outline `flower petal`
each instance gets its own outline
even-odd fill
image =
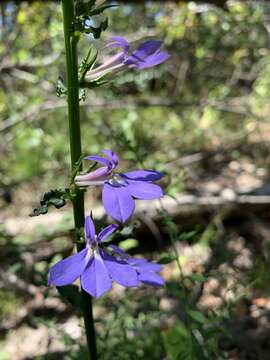
[[[95,230],[95,226],[93,221],[90,215],[85,217],[85,222],[84,226],[86,239],[88,239],[92,241],[95,239],[95,234],[96,234]]]
[[[114,257],[107,254],[106,252],[102,251],[102,256],[109,273],[112,279],[119,284],[126,287],[134,287],[138,285],[139,284],[138,275],[135,269],[126,262],[119,260],[118,260]]]
[[[108,43],[106,47],[112,47],[110,48],[118,47],[122,48],[127,52],[129,48],[129,44],[127,40],[120,36],[114,36],[110,38],[112,41]]]
[[[84,158],[86,160],[92,161],[103,164],[104,165],[108,167],[109,168],[111,168],[112,164],[111,161],[105,158],[98,156],[91,155]]]
[[[125,260],[129,259],[129,255],[123,250],[116,245],[112,244],[111,244],[107,247],[110,249],[121,258]]]
[[[114,219],[122,223],[128,220],[133,213],[135,208],[135,203],[133,199],[127,190],[127,187],[121,186],[113,186],[109,183],[105,183],[103,188],[102,195],[102,201],[106,211],[108,215],[109,215]]]
[[[138,62],[136,67],[141,70],[144,69],[153,67],[167,61],[170,56],[167,52],[159,52],[159,53],[148,56],[144,61]]]
[[[48,281],[48,285],[64,286],[72,283],[82,274],[86,266],[87,266],[88,260],[86,256],[87,254],[87,249],[83,249],[83,250],[56,263],[49,271]]]
[[[105,240],[106,240],[106,238],[110,236],[118,227],[118,225],[114,224],[112,224],[110,225],[105,228],[99,233],[97,238],[99,242],[101,242]]]
[[[97,67],[88,71],[87,76],[87,80],[89,77],[90,74],[93,78],[94,73],[95,74],[97,74],[107,70],[108,71],[118,65],[122,64],[125,58],[125,53],[121,52],[107,58],[106,61]]]
[[[133,59],[136,61],[142,61],[146,59],[149,56],[157,52],[160,48],[162,44],[162,42],[158,40],[148,40],[139,45],[138,48],[134,51],[133,51],[131,55],[128,57]],[[127,61],[128,63],[128,58]]]
[[[100,297],[100,296],[111,289],[112,283],[111,279],[108,273],[108,271],[101,257],[98,253],[95,253],[81,277],[81,282],[82,288],[92,296],[96,298]]]
[[[107,76],[105,75],[110,75],[110,76],[119,72],[125,69],[126,67],[127,66],[123,64],[123,62],[125,55],[122,53],[115,55],[113,58],[109,59],[104,63],[100,66],[94,69],[95,70],[90,70],[87,74],[85,79],[90,81],[98,79]]]
[[[112,162],[113,162],[115,168],[117,166],[119,162],[119,158],[118,157],[113,151],[108,149],[105,149],[101,151],[103,153],[108,156],[111,161]]]
[[[119,174],[121,175],[121,176],[131,180],[152,181],[155,181],[160,179],[165,175],[162,173],[157,171],[151,170],[135,170],[128,172]]]
[[[107,175],[110,173],[110,169],[106,166],[102,166],[102,167],[88,173],[80,175],[77,175],[75,178],[75,183],[80,182],[90,181],[95,180],[103,179]]]
[[[149,200],[153,199],[160,198],[163,196],[163,192],[160,186],[150,183],[142,181],[129,181],[129,182],[127,187],[129,192],[133,197],[144,200]]]
[[[139,273],[139,280],[142,282],[147,285],[158,286],[164,286],[165,282],[163,278],[157,274],[153,272],[150,271],[147,271]]]
[[[144,259],[136,258],[130,258],[126,261],[131,265],[135,268],[135,269],[139,271],[139,272],[148,271],[158,272],[162,270],[162,266],[159,264],[148,261]]]

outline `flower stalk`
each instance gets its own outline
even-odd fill
[[[64,31],[66,60],[66,70],[67,92],[68,109],[69,129],[70,144],[71,164],[71,171],[73,171],[77,163],[81,157],[81,143],[80,120],[79,95],[78,69],[77,46],[78,39],[75,35],[72,28],[75,17],[74,0],[62,0],[62,5]],[[91,296],[82,289],[81,293],[82,299],[82,310],[85,326],[88,350],[89,356],[89,360],[97,360],[96,342],[92,308],[92,301]],[[77,250],[81,251],[84,246],[79,243],[79,231],[84,225],[84,197],[83,192],[79,192],[73,201],[73,208],[75,228],[75,240],[77,244]]]

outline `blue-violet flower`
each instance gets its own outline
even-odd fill
[[[87,186],[94,186],[99,185],[103,186],[102,193],[102,201],[106,211],[112,218],[122,223],[126,222],[132,215],[135,209],[135,203],[134,199],[148,200],[160,198],[163,196],[163,192],[160,186],[151,183],[162,178],[163,174],[157,171],[151,170],[138,170],[122,173],[115,173],[114,171],[118,164],[119,160],[117,155],[112,150],[103,150],[102,153],[104,153],[106,157],[94,156],[86,156],[86,160],[94,161],[102,165],[100,168],[85,174],[79,175],[75,177],[75,184],[80,187]]]
[[[112,280],[125,287],[137,287],[141,282],[148,285],[159,286],[164,285],[164,281],[156,272],[161,271],[161,265],[149,262],[143,259],[129,257],[129,255],[115,245],[103,246],[107,238],[117,229],[117,225],[113,224],[106,227],[96,236],[94,223],[91,217],[87,216],[85,219],[85,230],[86,246],[83,250],[56,263],[49,271],[48,285],[63,286],[70,284],[80,277],[82,288],[92,296],[97,298],[110,290],[112,285]]]
[[[169,54],[164,51],[160,51],[161,46],[162,42],[158,40],[148,40],[139,45],[135,50],[130,53],[130,45],[128,41],[122,37],[118,36],[113,36],[111,40],[106,47],[113,48],[119,48],[122,50],[114,55],[110,57],[102,64],[95,68],[91,70],[87,73],[86,80],[92,81],[97,79],[110,73],[114,74],[129,68],[134,68],[140,70],[153,67],[160,64],[164,62],[169,58]]]

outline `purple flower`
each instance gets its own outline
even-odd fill
[[[113,250],[112,251],[123,259],[129,264],[137,271],[138,275],[138,280],[143,283],[147,285],[156,286],[163,286],[164,284],[164,280],[160,275],[156,274],[156,272],[160,272],[162,270],[162,266],[159,264],[150,262],[144,259],[140,258],[131,257],[128,255],[121,249],[115,245],[110,245],[109,248]]]
[[[87,156],[85,159],[97,162],[103,166],[86,174],[75,176],[75,182],[77,186],[92,186],[99,185],[103,186],[102,195],[103,204],[107,213],[114,219],[122,223],[126,222],[130,218],[134,211],[135,207],[135,203],[134,199],[149,200],[163,197],[163,192],[159,185],[151,183],[159,179],[164,175],[158,171],[148,170],[137,170],[124,173],[115,173],[114,171],[117,166],[119,161],[117,155],[109,149],[101,151],[105,154],[106,158],[98,156]]]
[[[85,229],[86,247],[81,251],[65,259],[60,261],[51,268],[49,272],[48,285],[63,286],[70,284],[80,277],[82,288],[92,296],[97,298],[110,290],[112,285],[112,280],[126,287],[134,287],[138,286],[140,282],[150,285],[157,286],[162,286],[164,283],[163,279],[155,273],[161,270],[160,265],[148,262],[146,260],[131,258],[122,250],[115,245],[111,245],[105,248],[104,243],[109,236],[117,229],[117,225],[113,224],[105,228],[96,236],[95,227],[91,217],[87,216],[85,220]]]
[[[111,42],[108,43],[106,47],[113,48],[119,48],[122,50],[115,55],[110,57],[102,64],[96,68],[89,71],[86,77],[86,79],[91,81],[99,78],[109,73],[116,73],[124,70],[128,68],[134,68],[140,70],[153,67],[162,63],[166,61],[169,57],[168,53],[160,50],[162,42],[157,40],[147,40],[137,47],[134,51],[130,52],[130,46],[129,42],[122,37],[118,36],[111,37]]]

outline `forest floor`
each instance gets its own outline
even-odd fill
[[[267,181],[268,171],[261,163],[256,166],[251,155],[247,154],[240,159],[233,159],[225,153],[218,152],[215,154],[198,154],[184,160],[189,164],[185,166],[187,186],[185,194],[177,195],[176,200],[167,197],[162,204],[178,228],[179,233],[189,234],[195,228],[196,235],[190,240],[189,235],[176,242],[173,251],[169,238],[169,232],[156,208],[161,205],[157,202],[140,205],[137,214],[137,228],[136,233],[138,242],[132,250],[135,254],[147,256],[158,261],[161,253],[169,253],[177,251],[185,276],[195,273],[204,275],[207,271],[207,277],[203,284],[196,285],[193,294],[197,308],[206,314],[213,312],[220,315],[219,321],[229,332],[230,336],[220,335],[217,346],[224,352],[225,359],[234,360],[268,360],[270,356],[270,269],[270,204],[267,200],[270,195],[270,186]],[[82,340],[82,325],[78,317],[69,304],[61,301],[55,289],[46,287],[44,281],[49,262],[60,252],[66,256],[72,249],[71,236],[72,220],[69,207],[58,211],[51,209],[47,215],[34,218],[28,216],[34,206],[25,200],[27,192],[31,190],[32,184],[25,184],[14,190],[14,202],[2,208],[1,219],[4,225],[1,231],[1,260],[3,269],[0,279],[0,301],[2,308],[0,312],[1,323],[0,327],[1,343],[0,359],[24,360],[28,359],[49,358],[66,359],[67,350]],[[110,323],[110,311],[105,310],[108,301],[111,307],[125,298],[128,303],[122,306],[127,309],[135,300],[139,302],[147,296],[155,296],[156,302],[154,309],[159,314],[158,327],[162,330],[174,325],[181,317],[181,301],[168,289],[150,290],[143,287],[138,290],[126,290],[115,284],[112,291],[105,301],[97,301],[94,309],[98,334],[107,329],[103,321]],[[179,269],[174,261],[164,266],[162,273],[168,284],[177,284],[179,280]],[[239,205],[236,200],[242,196],[249,196],[250,204],[245,202]],[[96,207],[93,211],[98,218],[104,217],[102,208]],[[88,201],[94,201],[92,194],[87,194]],[[145,210],[150,210],[150,215],[145,218]],[[147,313],[147,307],[140,313]],[[266,201],[261,203],[264,196]]]

